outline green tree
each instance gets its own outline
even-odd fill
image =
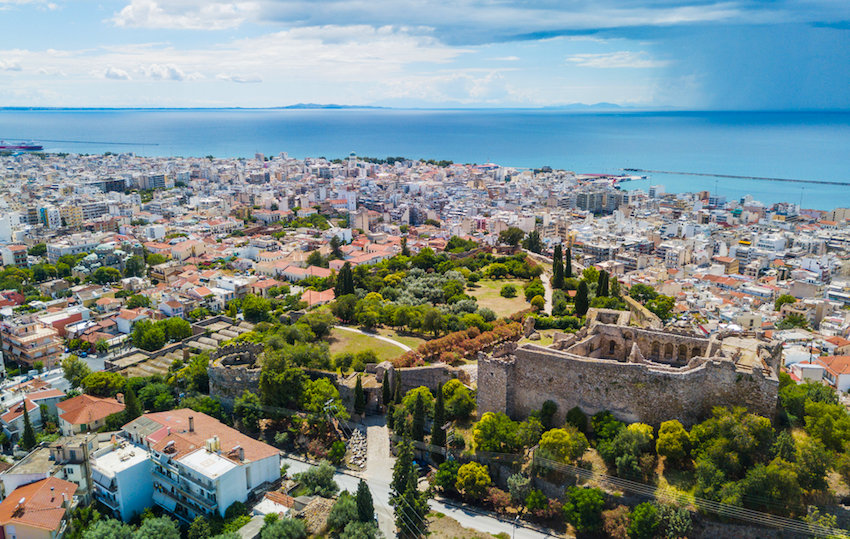
[[[98,339],[95,344],[95,348],[98,354],[104,354],[108,352],[109,348],[109,346],[107,342],[103,339]]]
[[[553,259],[553,270],[552,287],[555,289],[562,289],[564,282],[564,274],[563,253],[561,244],[557,244],[554,248]]]
[[[45,255],[47,251],[47,247],[45,243],[37,243],[28,249],[28,255],[37,257]]]
[[[589,448],[589,444],[584,434],[579,431],[574,426],[570,425],[563,428],[557,428],[549,430],[543,434],[539,444],[540,449],[545,457],[559,462],[566,463],[572,462],[581,458],[585,451]]]
[[[776,298],[774,305],[774,311],[780,311],[783,304],[788,304],[788,303],[792,304],[797,302],[797,300],[793,295],[783,294]]]
[[[426,310],[423,316],[422,328],[427,332],[433,332],[434,336],[438,337],[440,332],[444,329],[445,323],[443,316],[436,308],[431,307]]]
[[[365,396],[362,384],[361,378],[358,374],[354,391],[354,410],[355,414],[360,415],[365,412],[366,404]]]
[[[375,519],[373,499],[369,488],[366,482],[361,478],[358,484],[358,488],[356,494],[356,501],[358,518],[360,522],[373,522]]]
[[[524,231],[517,227],[509,227],[508,229],[504,230],[499,233],[499,239],[500,243],[512,246],[518,245],[525,235]]]
[[[126,379],[118,373],[99,371],[87,375],[81,382],[81,386],[86,393],[92,395],[100,397],[113,397],[124,388]]]
[[[528,250],[538,254],[543,250],[543,243],[537,230],[531,230],[523,241],[523,247]]]
[[[657,510],[654,504],[648,502],[639,504],[630,514],[629,519],[628,533],[630,539],[653,539],[658,531],[660,522]]]
[[[632,286],[629,291],[629,295],[638,302],[645,303],[654,299],[659,295],[655,290],[655,289],[648,285],[639,283]]]
[[[517,502],[524,502],[530,491],[531,485],[531,478],[525,476],[520,473],[517,473],[510,476],[507,482],[510,495],[513,500]]]
[[[145,273],[145,262],[141,256],[133,255],[125,262],[124,277],[142,277]]]
[[[307,539],[307,534],[306,526],[303,520],[291,518],[283,518],[261,528],[260,539]]]
[[[511,420],[507,415],[500,413],[486,412],[475,425],[473,429],[473,439],[476,449],[480,451],[508,453],[514,453],[522,449],[522,442],[519,431],[519,424]]]
[[[247,294],[243,300],[242,305],[242,311],[246,321],[254,323],[264,321],[269,317],[270,304],[268,300],[262,297],[251,294]]]
[[[342,492],[336,501],[328,514],[327,523],[331,530],[338,532],[342,531],[351,522],[358,520],[358,510],[355,498],[347,492]]]
[[[827,475],[833,465],[834,456],[818,439],[806,438],[796,444],[796,462],[795,467],[800,487],[807,491],[828,490]]]
[[[572,264],[571,248],[567,248],[565,253],[564,260],[564,276],[565,280],[573,277]]]
[[[425,407],[424,400],[421,393],[417,393],[414,406],[412,426],[412,435],[413,439],[420,442],[424,440],[425,415]]]
[[[97,283],[102,285],[110,283],[116,282],[122,278],[121,273],[117,269],[110,267],[99,267],[92,275],[92,279]]]
[[[393,470],[393,476],[391,486],[390,504],[394,507],[396,525],[403,535],[410,537],[420,537],[425,533],[424,522],[428,509],[424,493],[420,493],[417,487],[417,481],[418,475],[413,458],[413,448],[410,439],[406,437],[398,444],[397,457]]]
[[[671,420],[662,423],[659,429],[658,438],[656,442],[656,452],[660,455],[666,457],[669,461],[678,462],[682,460],[687,456],[689,447],[689,439],[688,434],[683,425],[677,420]]]
[[[601,515],[605,502],[604,494],[601,490],[594,488],[586,488],[570,487],[568,490],[568,501],[564,504],[562,509],[565,521],[572,525],[580,533],[585,533],[592,532],[599,529],[602,523]]]
[[[505,284],[500,291],[500,296],[507,298],[511,298],[516,297],[518,292],[516,286],[512,284]]]
[[[389,376],[387,372],[385,372],[382,384],[382,403],[386,408],[392,400],[391,388],[390,387]]]
[[[147,262],[151,267],[162,264],[166,262],[166,258],[162,255],[157,253],[152,253],[147,255]]]
[[[135,539],[133,527],[130,526],[118,520],[109,518],[97,521],[82,534],[83,539]]]
[[[600,297],[607,297],[609,294],[609,276],[608,272],[603,270],[599,273],[599,277],[597,283],[597,290],[596,295]]]
[[[187,535],[188,539],[209,539],[213,535],[207,518],[203,516],[197,516],[189,526]]]
[[[257,432],[261,429],[259,422],[262,417],[262,409],[259,397],[255,394],[246,390],[242,395],[235,400],[234,409],[234,415],[240,422],[244,429],[250,432]]]
[[[86,362],[85,362],[77,356],[72,354],[62,361],[63,376],[70,384],[72,388],[77,388],[82,386],[82,382],[91,372],[91,370]]]
[[[539,295],[535,295],[530,302],[531,306],[538,312],[542,311],[545,307],[545,300],[543,296]]]
[[[343,296],[354,294],[355,292],[353,276],[351,265],[349,262],[345,262],[338,274],[336,280],[336,284],[334,289],[336,298],[339,298]]]
[[[334,470],[333,466],[327,461],[323,461],[317,466],[312,466],[308,470],[294,475],[294,478],[304,487],[306,495],[316,495],[328,498],[335,496],[339,490],[338,484],[333,480]]]
[[[471,462],[461,466],[458,471],[456,486],[457,491],[463,494],[466,498],[475,500],[481,499],[492,482],[488,472],[487,467],[476,462]]]
[[[124,410],[126,422],[129,422],[141,416],[144,412],[138,400],[134,391],[131,387],[127,387],[124,398],[125,410]]]
[[[575,297],[575,313],[579,316],[584,316],[587,312],[589,307],[588,288],[586,281],[582,280],[579,285],[577,293]]]
[[[23,420],[24,424],[23,429],[23,433],[19,441],[20,447],[28,451],[37,445],[37,441],[35,432],[31,423],[28,411],[28,401],[25,400],[23,404]]]
[[[443,428],[445,421],[445,412],[443,388],[443,384],[439,384],[437,390],[434,408],[434,418],[431,433],[431,444],[442,447],[445,446],[446,440],[446,432]]]
[[[456,460],[448,460],[440,464],[434,477],[434,484],[445,493],[449,493],[456,492],[457,477],[461,464],[461,463]]]
[[[667,319],[675,305],[675,298],[664,295],[658,295],[655,299],[648,301],[645,305],[646,308],[657,316],[663,321]]]

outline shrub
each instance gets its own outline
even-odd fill
[[[613,539],[629,539],[628,531],[629,515],[628,507],[620,505],[613,509],[602,512],[602,527],[605,537]]]
[[[568,490],[568,502],[563,506],[564,520],[575,527],[576,531],[581,533],[593,531],[599,529],[602,524],[601,514],[605,501],[603,493],[601,490],[593,488],[586,488],[570,487]]]
[[[479,499],[483,497],[491,483],[487,467],[476,462],[471,462],[459,467],[456,484],[456,489],[463,494],[466,498],[475,499]]]
[[[487,494],[485,501],[492,506],[497,513],[504,513],[511,504],[511,495],[504,491],[495,487],[491,487],[487,490]]]
[[[502,287],[500,294],[501,296],[507,298],[512,298],[516,297],[518,292],[516,286],[512,284],[507,284]]]
[[[573,425],[579,432],[586,432],[587,428],[587,415],[577,406],[568,411],[566,415],[566,424]]]
[[[639,504],[629,515],[628,535],[632,539],[653,539],[657,533],[660,523],[658,512],[655,505],[649,502]]]

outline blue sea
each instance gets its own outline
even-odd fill
[[[582,173],[618,173],[625,168],[842,182],[850,182],[850,113],[810,112],[590,112],[543,110],[425,110],[339,109],[312,110],[286,109],[282,110],[96,110],[0,111],[0,138],[9,141],[39,140],[49,152],[101,153],[131,151],[144,156],[186,156],[251,157],[258,151],[269,156],[284,152],[294,157],[344,158],[354,150],[359,156],[449,160],[459,163],[496,163],[504,166],[538,168],[546,165]],[[850,187],[815,184],[802,184],[651,173],[650,179],[622,184],[627,190],[663,184],[668,192],[716,190],[732,201],[749,194],[764,203],[801,202],[804,208],[828,209],[850,206]]]

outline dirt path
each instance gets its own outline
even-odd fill
[[[377,334],[367,332],[359,329],[338,325],[333,327],[336,329],[357,333],[383,341],[394,345],[402,349],[406,352],[412,350],[409,346],[388,337]]]

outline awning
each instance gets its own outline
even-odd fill
[[[159,492],[154,492],[153,501],[167,510],[173,513],[175,510],[177,505],[177,501],[170,497]]]

